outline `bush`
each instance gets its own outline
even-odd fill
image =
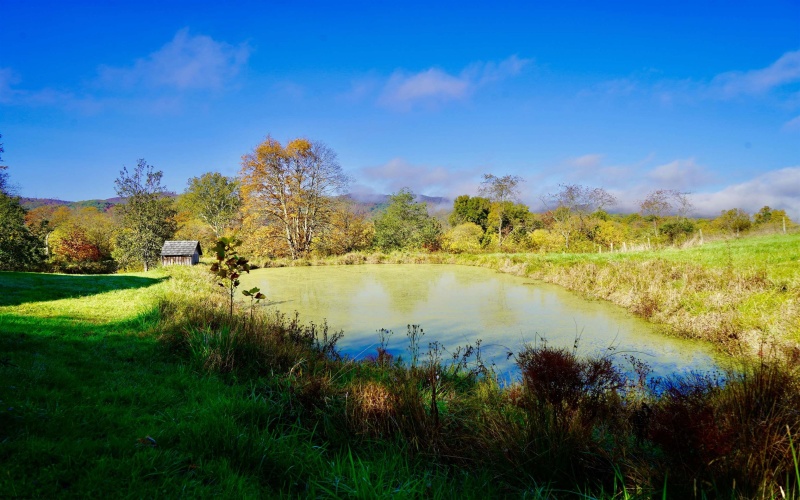
[[[95,261],[67,262],[60,260],[54,260],[49,263],[48,268],[49,272],[69,274],[112,274],[117,272],[118,267],[115,260]]]
[[[448,231],[443,237],[443,242],[442,246],[445,251],[456,253],[472,252],[479,251],[481,247],[481,239],[484,233],[483,229],[475,223],[467,222],[456,226]]]

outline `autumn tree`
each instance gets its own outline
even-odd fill
[[[188,182],[188,186],[180,199],[179,205],[181,209],[186,210],[209,226],[212,230],[216,239],[221,237],[237,215],[241,204],[239,181],[216,172],[208,172],[199,177],[193,177]]]
[[[591,214],[604,211],[608,207],[615,205],[617,201],[615,197],[603,188],[594,188],[576,184],[561,184],[558,192],[550,195],[542,201],[550,208],[549,215],[554,221],[553,227],[565,238],[565,247],[569,250],[571,237],[577,232],[588,232],[588,220]]]
[[[103,257],[100,250],[89,238],[85,230],[81,227],[73,225],[57,242],[54,252],[63,258],[68,262],[74,263],[87,262],[99,262]]]
[[[479,189],[479,193],[490,200],[497,215],[498,239],[498,245],[502,245],[503,237],[503,215],[507,208],[507,204],[517,200],[519,196],[519,185],[523,182],[522,178],[518,176],[506,175],[502,177],[498,177],[492,174],[484,174],[484,178]]]
[[[124,166],[115,182],[116,193],[126,201],[118,207],[121,218],[121,230],[117,236],[114,257],[122,267],[129,267],[135,262],[142,263],[145,271],[158,260],[164,241],[172,237],[177,228],[174,218],[176,214],[171,202],[163,196],[167,189],[160,183],[164,172],[154,170],[144,159],[140,159],[131,173]]]
[[[414,201],[414,195],[408,188],[404,188],[390,197],[388,206],[374,219],[375,232],[374,244],[383,251],[389,251],[407,248],[418,249],[422,248],[433,249],[437,248],[441,234],[441,225],[438,220],[428,215],[427,204]]]
[[[296,259],[307,255],[311,250],[315,237],[329,224],[333,206],[333,196],[343,190],[347,181],[334,151],[322,143],[301,138],[292,140],[285,147],[269,136],[251,152],[243,156],[241,172],[242,186],[241,186],[246,224],[272,226],[275,230],[264,233],[284,239],[292,258]]]
[[[443,235],[443,241],[442,245],[445,250],[455,253],[470,252],[475,252],[480,250],[481,246],[481,240],[484,234],[484,230],[478,225],[472,222],[465,222],[452,228]]]
[[[317,249],[328,255],[340,255],[369,248],[372,244],[374,233],[374,226],[370,220],[368,212],[362,207],[357,206],[350,198],[339,198],[334,201],[328,225],[320,234],[317,243]]]
[[[752,224],[749,214],[742,209],[736,208],[725,211],[726,210],[721,211],[721,215],[713,221],[715,225],[738,236],[740,232],[748,230]]]
[[[100,253],[101,258],[106,259],[111,257],[117,230],[110,214],[95,207],[83,207],[74,210],[72,216],[72,223],[77,227],[83,230],[89,243],[97,248]]]
[[[534,228],[534,218],[527,205],[520,203],[509,202],[491,204],[492,206],[487,221],[487,233],[484,238],[484,241],[490,240],[489,236],[493,237],[495,231],[502,227],[502,231],[503,241],[508,241],[509,236],[516,244],[525,239],[528,232]]]

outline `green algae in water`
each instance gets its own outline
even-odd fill
[[[333,331],[343,330],[345,335],[338,345],[341,352],[357,358],[375,354],[379,340],[378,329],[392,330],[388,352],[408,358],[407,325],[420,325],[425,333],[421,340],[423,354],[429,342],[438,341],[451,350],[481,339],[484,357],[496,363],[500,373],[512,373],[514,361],[506,354],[519,352],[524,343],[545,343],[553,347],[577,348],[578,355],[610,355],[621,365],[626,364],[623,355],[632,355],[649,364],[656,375],[712,370],[717,367],[713,347],[705,343],[664,336],[652,324],[632,316],[620,307],[604,302],[586,300],[559,287],[476,267],[447,265],[360,265],[281,268],[255,270],[242,278],[242,289],[259,286],[269,299],[268,308],[290,314],[299,313],[301,321],[320,324],[325,320]]]

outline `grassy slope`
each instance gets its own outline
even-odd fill
[[[762,236],[717,242],[684,250],[672,249],[653,252],[527,256],[495,257],[495,262],[524,274],[564,286],[591,298],[610,300],[651,321],[667,325],[674,333],[715,342],[735,352],[744,347],[740,341],[755,343],[766,341],[800,343],[800,234]]]
[[[356,454],[344,449],[330,449],[310,431],[294,424],[279,391],[268,390],[258,382],[231,384],[230,378],[201,374],[189,368],[157,342],[155,333],[159,328],[159,298],[182,293],[162,272],[120,276],[71,276],[0,272],[0,495],[51,498],[57,496],[130,498],[187,496],[192,497],[338,496],[346,494],[368,497],[396,494],[442,496],[454,488],[452,481],[380,445]],[[487,485],[472,477],[460,485],[485,494]]]

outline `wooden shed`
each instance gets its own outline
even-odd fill
[[[189,266],[197,264],[202,253],[201,247],[199,241],[182,240],[178,241],[165,241],[161,253],[161,262],[162,266],[175,265],[182,265]]]

